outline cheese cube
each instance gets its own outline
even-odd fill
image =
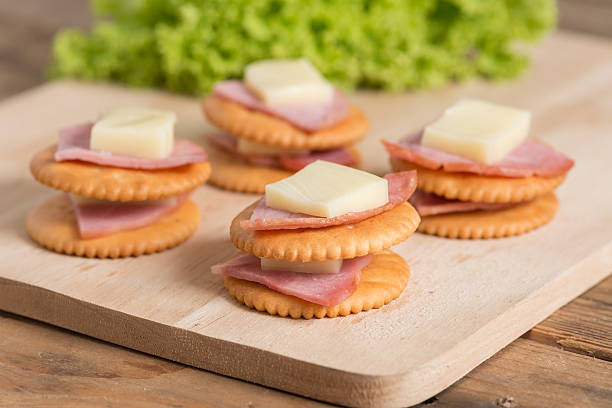
[[[283,154],[292,155],[301,155],[308,154],[310,150],[304,149],[294,149],[279,147],[256,142],[246,139],[242,138],[238,138],[238,142],[237,147],[239,153],[246,154],[269,155],[274,155],[274,156]]]
[[[529,111],[494,104],[483,101],[470,99],[464,99],[447,109],[440,118],[425,128],[422,140],[422,145],[431,147],[476,161],[489,164],[502,160],[509,153],[520,145],[528,136],[531,116]]]
[[[176,121],[176,116],[174,112],[147,108],[133,107],[123,107],[119,108],[112,108],[102,113],[101,117],[94,125],[91,132],[90,149],[122,155],[155,159],[167,157],[172,153],[174,145],[174,125]]]
[[[332,102],[334,95],[334,89],[311,64],[307,59],[296,59],[294,60],[264,60],[251,63],[245,68],[244,81],[247,87],[268,105],[315,104],[326,104]]]
[[[291,262],[282,260],[278,260],[270,258],[261,258],[261,269],[264,271],[282,271],[315,274],[327,274],[338,273],[342,267],[343,259],[307,262]]]
[[[265,190],[266,205],[277,209],[329,218],[352,212],[364,211],[384,205],[389,201],[387,180],[363,171],[333,163],[317,160],[291,176],[277,182],[266,185]]]

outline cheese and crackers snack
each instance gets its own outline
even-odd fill
[[[212,272],[223,276],[224,285],[231,295],[246,306],[275,315],[306,319],[343,316],[380,307],[399,297],[408,282],[410,270],[403,258],[388,249],[406,239],[415,231],[420,220],[418,213],[407,201],[416,189],[417,183],[415,170],[390,174],[382,178],[360,170],[324,161],[315,161],[289,177],[266,186],[264,197],[248,207],[235,217],[230,228],[230,237],[233,243],[243,253],[225,262],[212,267]]]
[[[200,219],[198,207],[188,198],[191,192],[209,178],[210,166],[205,149],[188,140],[174,138],[175,113],[168,111],[137,107],[122,107],[105,110],[96,123],[88,122],[60,130],[58,143],[39,152],[31,159],[30,170],[37,181],[64,192],[42,202],[27,215],[26,224],[29,235],[41,245],[57,252],[89,257],[110,258],[133,256],[160,251],[174,246],[186,240],[197,228]]]
[[[558,204],[557,199],[553,192],[564,180],[568,171],[573,167],[573,161],[544,142],[529,137],[531,114],[527,111],[471,99],[464,99],[447,109],[442,116],[418,134],[398,142],[382,141],[391,157],[391,165],[395,171],[418,170],[418,189],[410,200],[423,218],[418,231],[429,234],[452,238],[495,238],[518,235],[548,223],[555,215]]]
[[[352,145],[364,137],[368,128],[368,121],[359,108],[350,105],[341,91],[325,80],[309,61],[304,59],[289,60],[263,60],[252,63],[246,67],[243,80],[230,80],[217,83],[212,93],[203,101],[203,111],[210,122],[219,128],[220,132],[208,134],[207,138],[211,145],[211,159],[214,168],[210,183],[229,190],[262,194],[266,185],[283,179],[316,160],[323,160],[353,167],[359,163],[359,155]]]

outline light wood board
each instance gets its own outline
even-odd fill
[[[209,273],[209,267],[236,252],[227,237],[231,217],[257,197],[231,193],[204,186],[194,195],[202,213],[202,227],[183,245],[160,254],[120,260],[91,260],[52,253],[36,246],[25,233],[24,218],[29,209],[53,192],[31,180],[27,161],[36,150],[54,142],[57,128],[94,117],[105,106],[144,104],[178,111],[178,134],[197,140],[206,128],[196,100],[160,92],[129,90],[114,86],[56,82],[26,93],[0,104],[1,155],[0,168],[0,253],[4,262],[0,268],[0,308],[166,358],[317,399],[354,406],[404,406],[417,403],[442,390],[558,308],[606,276],[612,267],[612,194],[610,190],[612,146],[612,48],[608,43],[574,41],[572,37],[556,34],[536,49],[533,70],[517,82],[496,84],[473,83],[437,91],[393,95],[364,93],[351,96],[371,117],[372,129],[367,140],[360,144],[367,169],[380,174],[388,170],[387,157],[376,139],[397,139],[436,117],[446,106],[465,94],[532,109],[534,134],[572,156],[578,163],[557,193],[562,204],[552,224],[521,237],[488,241],[459,241],[416,235],[395,248],[412,266],[413,276],[402,297],[385,308],[344,318],[303,321],[273,317],[238,306],[224,290],[219,278]]]

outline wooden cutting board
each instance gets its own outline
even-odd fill
[[[521,237],[484,241],[447,240],[417,234],[395,248],[411,265],[413,276],[401,298],[382,309],[343,318],[305,321],[274,317],[239,306],[224,290],[220,278],[209,273],[210,265],[224,260],[236,252],[228,238],[228,227],[232,217],[257,197],[232,193],[204,185],[194,195],[202,213],[202,223],[196,234],[181,246],[160,254],[117,260],[101,260],[64,256],[39,248],[25,233],[24,218],[29,209],[54,192],[32,180],[27,166],[32,153],[54,142],[59,127],[94,118],[100,109],[112,105],[146,105],[175,110],[179,118],[177,134],[197,140],[210,128],[203,122],[196,99],[154,91],[138,91],[102,84],[53,82],[0,104],[0,126],[3,144],[0,153],[0,257],[0,308],[165,358],[313,398],[353,406],[405,406],[417,403],[439,392],[574,297],[608,275],[612,267],[612,46],[605,42],[585,42],[557,33],[535,49],[533,70],[516,82],[496,84],[472,83],[436,91],[401,94],[361,93],[351,96],[370,116],[372,128],[367,139],[360,144],[366,169],[378,173],[388,172],[387,157],[377,139],[396,139],[424,125],[460,96],[475,96],[532,110],[534,135],[549,142],[576,160],[576,166],[558,191],[561,206],[553,223]]]

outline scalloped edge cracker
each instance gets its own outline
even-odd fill
[[[345,316],[379,308],[389,303],[400,296],[409,281],[410,269],[402,257],[389,250],[374,254],[371,262],[362,272],[359,284],[355,292],[348,298],[338,305],[334,306],[326,306],[320,305],[274,291],[260,284],[230,277],[223,277],[224,284],[229,293],[239,302],[251,308],[274,315],[278,315],[284,317],[289,316],[295,319],[302,318],[306,319]]]
[[[386,249],[407,239],[416,229],[420,221],[417,211],[407,202],[401,204],[390,210],[354,224],[341,225],[315,229],[275,230],[260,231],[244,230],[240,225],[240,220],[249,219],[257,202],[249,206],[233,219],[230,229],[230,237],[234,245],[241,250],[259,257],[273,258],[281,260],[308,262],[332,259],[348,259]]]
[[[306,132],[296,128],[286,121],[264,113],[248,109],[238,104],[215,95],[211,95],[203,101],[202,108],[205,115],[212,124],[236,136],[262,143],[289,148],[302,148],[324,150],[349,145],[363,138],[366,134],[369,127],[368,122],[363,112],[355,106],[351,107],[349,115],[346,119],[328,128],[313,132]]]
[[[566,175],[549,178],[535,176],[522,178],[514,178],[485,176],[463,173],[456,173],[426,169],[411,162],[391,157],[390,162],[394,171],[402,171],[416,169],[418,174],[418,188],[427,192],[450,199],[458,199],[464,201],[471,201],[493,203],[524,202],[553,191],[564,181]]]
[[[554,193],[548,193],[534,200],[498,210],[490,211],[479,211],[443,214],[423,217],[417,231],[427,234],[448,238],[471,239],[480,239],[499,238],[519,235],[532,230],[550,222],[554,218],[558,205],[558,201]]]
[[[41,183],[66,192],[102,200],[121,201],[130,201],[151,200],[170,197],[192,190],[206,181],[210,175],[211,167],[210,162],[194,163],[174,168],[150,170],[128,169],[106,166],[80,161],[55,161],[54,156],[57,146],[53,145],[35,154],[30,163],[30,170],[35,179]]]
[[[31,238],[42,246],[59,253],[86,257],[113,258],[135,256],[157,252],[176,246],[191,236],[199,225],[200,217],[198,206],[190,199],[173,213],[150,225],[132,230],[124,231],[104,237],[85,240],[80,238],[76,221],[71,204],[65,194],[51,196],[29,212],[26,218],[26,229]]]

